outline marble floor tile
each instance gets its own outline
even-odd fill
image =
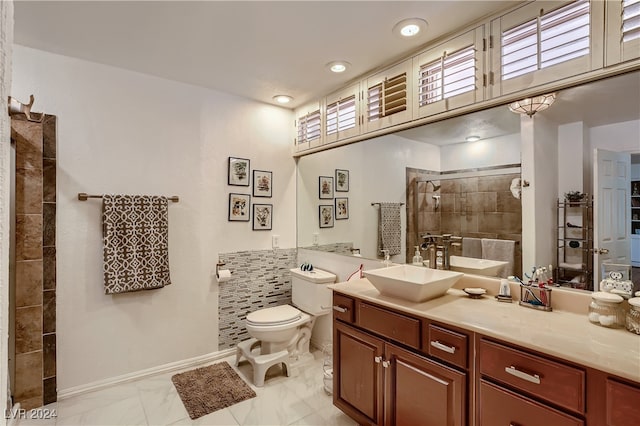
[[[188,418],[188,414],[179,396],[171,379],[172,374],[165,374],[149,378],[136,382],[149,426],[150,425],[166,425],[171,424],[181,419]]]
[[[140,425],[144,426],[148,425],[140,397],[136,396],[121,400],[108,405],[99,407],[68,417],[59,417],[55,425],[60,426],[66,425],[70,426],[89,425],[102,426]]]
[[[58,419],[72,417],[84,412],[111,405],[117,402],[131,398],[135,398],[139,399],[138,389],[134,383],[125,383],[127,384],[118,385],[88,393],[61,400],[57,402],[58,415]]]

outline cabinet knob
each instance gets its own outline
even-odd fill
[[[384,360],[383,359],[382,364],[384,368],[388,368],[390,365],[390,361]]]
[[[382,356],[376,356],[375,355],[374,360],[376,363],[380,363],[382,360]]]

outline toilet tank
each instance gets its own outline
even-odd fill
[[[295,306],[312,315],[320,315],[329,313],[331,311],[332,297],[332,292],[326,285],[334,283],[337,276],[329,272],[318,269],[310,271],[303,271],[298,268],[290,269],[292,276],[292,301]]]

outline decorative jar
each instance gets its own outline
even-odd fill
[[[628,300],[629,305],[630,309],[626,315],[626,326],[627,330],[640,335],[640,297],[635,297]]]
[[[604,292],[594,292],[592,295],[592,300],[589,306],[589,311],[588,315],[589,321],[595,324],[611,328],[622,327],[625,323],[625,316],[622,307],[623,298],[620,296],[615,294]]]

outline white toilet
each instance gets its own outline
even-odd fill
[[[298,268],[290,269],[292,276],[292,301],[294,306],[284,305],[266,308],[248,314],[246,320],[247,331],[252,338],[238,344],[236,355],[236,366],[244,358],[250,362],[253,368],[255,386],[263,386],[266,372],[271,366],[281,363],[284,365],[288,377],[292,368],[313,360],[313,355],[309,351],[309,345],[314,324],[317,317],[331,312],[332,294],[327,285],[335,282],[336,276],[328,272],[317,269],[310,271],[303,271]]]

